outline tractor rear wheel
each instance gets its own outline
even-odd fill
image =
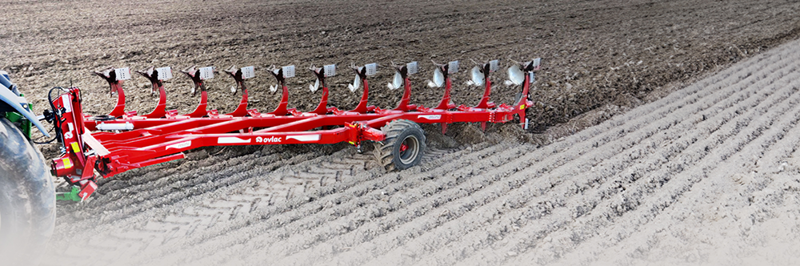
[[[390,122],[380,129],[386,134],[386,140],[375,143],[375,154],[378,161],[386,170],[391,171],[396,169],[401,170],[407,169],[416,165],[421,161],[422,155],[426,147],[426,140],[423,129],[415,122],[408,120],[396,120]]]
[[[48,240],[52,234],[54,229],[56,203],[53,182],[50,174],[45,166],[44,159],[42,155],[13,123],[4,118],[0,118],[0,258],[4,265],[27,265],[36,264]]]

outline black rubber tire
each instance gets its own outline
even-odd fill
[[[375,146],[374,153],[379,163],[388,171],[396,170],[404,170],[419,164],[426,148],[426,139],[423,129],[415,122],[408,120],[393,120],[380,129],[386,134],[386,140],[379,142],[374,142]],[[401,152],[401,147],[405,142],[407,149]]]
[[[19,129],[5,118],[0,118],[0,264],[7,265],[33,265],[37,264],[49,238],[53,234],[56,211],[54,184],[42,155],[22,133]]]

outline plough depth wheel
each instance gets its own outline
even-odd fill
[[[402,170],[415,166],[421,161],[422,155],[426,147],[426,139],[422,128],[415,122],[408,120],[395,120],[385,125],[381,130],[387,135],[384,141],[375,143],[375,150],[376,156],[384,168],[390,171],[395,169]]]

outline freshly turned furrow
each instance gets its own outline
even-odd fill
[[[730,158],[741,159],[736,154],[759,154],[760,150],[756,150],[752,153],[752,148],[765,149],[772,145],[774,137],[782,134],[783,128],[770,128],[774,119],[780,118],[782,122],[796,122],[800,115],[783,115],[792,107],[796,112],[800,96],[792,86],[782,86],[790,91],[792,97],[777,106],[759,106],[751,109],[746,113],[735,117],[737,121],[732,120],[700,142],[686,150],[679,161],[671,163],[668,167],[644,174],[640,181],[627,186],[624,194],[598,203],[591,203],[596,211],[567,223],[565,228],[551,235],[541,233],[553,230],[538,228],[524,228],[516,233],[514,238],[508,239],[509,243],[519,243],[520,246],[509,245],[509,252],[523,253],[532,247],[535,251],[510,261],[511,265],[524,261],[535,261],[539,263],[548,263],[553,259],[562,257],[571,249],[570,245],[543,251],[535,248],[538,240],[529,236],[548,237],[554,243],[568,243],[581,244],[585,239],[575,237],[574,232],[589,232],[601,229],[605,226],[615,226],[623,222],[613,217],[630,217],[634,222],[645,223],[656,214],[646,213],[657,208],[663,209],[671,203],[664,203],[660,205],[649,204],[641,205],[650,199],[663,198],[677,199],[694,184],[706,176],[708,172],[727,173],[735,169],[740,160],[726,160]],[[769,119],[758,119],[752,118],[742,121],[741,117],[754,114],[759,118],[765,117]],[[788,80],[797,79],[800,75],[788,76]],[[775,95],[786,99],[788,95],[784,93]],[[629,232],[631,224],[621,230]],[[621,238],[622,231],[617,234],[610,234]],[[636,213],[631,216],[627,212]],[[667,191],[674,192],[665,195]],[[568,225],[575,225],[571,229]],[[576,204],[581,204],[579,199]],[[506,250],[494,250],[502,252]],[[652,208],[641,208],[647,206]]]
[[[294,259],[299,259],[305,256],[301,255],[303,254],[294,256],[292,257],[299,257]],[[288,261],[286,262],[291,261],[296,261],[291,259],[291,258],[286,260]],[[385,244],[383,245],[379,245],[383,247],[383,246],[387,246]],[[344,257],[349,257],[347,256],[341,256]],[[345,239],[348,237],[344,237]],[[375,241],[373,240],[372,240],[373,242]]]
[[[573,147],[576,143],[586,142],[593,138],[596,146],[619,136],[608,133],[610,129],[627,125],[635,125],[625,128],[626,132],[630,132],[640,125],[665,116],[687,104],[691,104],[711,96],[715,99],[722,99],[728,97],[734,90],[729,89],[732,84],[752,81],[757,75],[771,72],[792,61],[780,55],[766,55],[762,54],[735,65],[715,75],[711,76],[656,101],[634,109],[624,114],[615,116],[602,124],[585,129],[572,136],[565,141],[560,141],[542,148],[550,152],[555,153],[559,151]],[[749,64],[754,64],[760,62],[776,62],[756,73],[738,73]],[[790,49],[783,46],[775,49],[779,51]],[[713,84],[715,89],[704,89]]]
[[[329,188],[322,188],[328,192],[311,192],[321,197],[309,203],[302,202],[296,206],[284,206],[276,210],[270,209],[264,213],[253,213],[257,217],[271,217],[265,221],[239,221],[237,226],[228,225],[218,228],[211,228],[209,231],[218,233],[207,233],[199,235],[195,238],[199,242],[209,243],[213,246],[226,241],[224,238],[228,233],[239,229],[251,231],[247,235],[255,236],[265,234],[272,237],[281,235],[288,236],[294,231],[302,231],[318,226],[323,222],[329,223],[344,215],[350,215],[354,210],[347,203],[353,201],[355,205],[364,205],[365,199],[377,197],[387,197],[399,190],[409,186],[414,187],[425,183],[425,177],[441,174],[440,168],[462,168],[471,161],[476,161],[483,157],[492,155],[500,151],[508,150],[508,145],[493,145],[477,151],[471,148],[447,155],[430,161],[433,165],[440,165],[434,171],[417,173],[416,178],[410,177],[399,178],[396,174],[388,174],[389,178],[375,178],[368,180],[353,180],[346,186],[336,186]],[[240,239],[232,239],[228,242],[232,245],[245,241]],[[236,249],[227,249],[222,252],[240,252]],[[219,252],[218,248],[210,247],[211,251]],[[221,237],[211,241],[205,241],[218,236]],[[323,221],[314,217],[325,217]],[[278,237],[272,241],[280,240],[282,238]],[[336,201],[335,205],[328,203]],[[177,260],[186,258],[173,258]]]
[[[660,134],[640,144],[641,148],[631,148],[632,152],[626,152],[604,162],[598,166],[590,173],[585,173],[580,176],[566,175],[570,178],[584,180],[581,184],[567,182],[568,186],[560,186],[552,191],[547,192],[547,198],[551,205],[542,213],[536,216],[547,216],[553,219],[562,219],[572,212],[589,212],[598,200],[605,199],[612,196],[616,189],[605,187],[619,184],[606,176],[615,172],[628,173],[643,170],[650,164],[655,164],[649,167],[657,167],[678,154],[690,143],[697,141],[701,136],[694,138],[674,133],[684,133],[683,129],[670,128],[665,134],[671,132],[683,137],[677,140],[659,139]],[[512,212],[505,211],[503,216],[504,222],[495,223],[493,227],[471,233],[482,236],[477,240],[471,240],[472,244],[453,244],[458,247],[479,246],[486,243],[491,243],[493,239],[503,239],[505,231],[512,227],[525,225],[525,216],[531,216],[523,209],[517,209]],[[454,232],[463,231],[470,231],[471,228],[460,228],[458,221],[453,221],[448,231],[435,233],[420,238],[420,241],[413,241],[405,246],[411,247],[395,253],[413,254],[417,257],[424,256],[425,250],[420,247],[432,246],[439,246],[447,243],[445,239],[460,237]],[[664,143],[668,141],[673,144],[666,147],[660,147],[658,151],[669,153],[655,159],[650,163],[639,162],[633,166],[629,165],[632,161],[646,159],[642,158],[645,154],[654,153],[650,150],[659,143]],[[714,116],[703,122],[706,128],[716,129],[740,112],[743,108],[727,111],[722,118],[716,118],[714,124],[709,123]],[[473,250],[464,249],[458,250],[452,250],[453,260],[464,254],[473,254]],[[752,97],[738,105],[742,106],[749,106],[760,101],[759,97]],[[781,100],[781,96],[771,95],[767,102],[771,103]],[[396,254],[392,258],[376,258],[376,261],[387,260],[397,260],[401,254]],[[585,195],[592,193],[593,187],[602,187],[592,198]],[[515,206],[525,206],[529,202],[522,200],[513,202]],[[579,206],[572,206],[565,209],[559,207],[567,207],[561,202],[570,202]],[[573,201],[571,197],[578,193],[585,196]],[[554,178],[565,178],[564,174],[555,174]],[[454,261],[437,261],[441,263],[450,264]],[[519,236],[526,235],[513,232],[507,232]],[[617,176],[617,179],[625,179],[630,177]],[[426,260],[420,264],[432,263],[432,261]],[[570,214],[573,218],[583,214]],[[496,255],[505,253],[488,251]],[[565,215],[557,215],[560,210]],[[425,259],[434,259],[428,255]],[[545,224],[552,224],[548,222],[539,222]],[[703,131],[697,129],[697,125],[694,131]],[[547,174],[541,178],[548,178]],[[606,190],[613,192],[608,194]],[[741,115],[736,118],[745,117]],[[484,223],[491,221],[480,221]],[[427,243],[417,243],[427,241]]]

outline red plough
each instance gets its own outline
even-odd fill
[[[477,66],[471,70],[471,85],[485,86],[485,94],[477,106],[457,106],[450,101],[451,81],[449,75],[458,72],[458,61],[436,65],[433,80],[428,82],[430,87],[444,87],[444,96],[437,106],[430,108],[410,104],[411,85],[408,76],[417,72],[417,62],[394,66],[396,70],[390,89],[404,88],[403,96],[396,108],[386,109],[368,105],[369,86],[367,78],[377,72],[377,64],[354,67],[355,83],[348,85],[351,91],[363,89],[362,97],[356,109],[345,111],[327,105],[329,90],[325,79],[336,74],[334,64],[311,69],[317,80],[310,88],[312,92],[322,89],[321,100],[314,110],[304,112],[288,107],[288,89],[284,81],[296,75],[294,66],[268,69],[278,84],[269,88],[274,92],[282,88],[281,102],[273,112],[261,113],[254,109],[248,109],[248,92],[244,81],[255,76],[254,67],[234,68],[224,71],[236,81],[233,93],[241,92],[241,102],[233,112],[226,114],[207,109],[207,95],[204,82],[214,77],[215,70],[211,67],[201,68],[192,67],[182,71],[193,81],[192,94],[201,93],[200,102],[194,111],[188,114],[180,114],[175,110],[166,110],[166,94],[162,81],[173,77],[170,68],[152,68],[137,72],[151,81],[153,93],[159,95],[158,105],[150,114],[140,115],[133,111],[125,111],[123,81],[131,78],[127,68],[95,72],[109,83],[112,94],[118,94],[118,103],[110,114],[99,116],[83,115],[79,88],[59,89],[62,93],[51,101],[53,109],[51,119],[55,124],[59,138],[66,149],[62,156],[52,161],[52,174],[64,178],[74,186],[72,199],[84,200],[97,188],[95,181],[98,176],[106,178],[133,169],[184,158],[184,151],[207,146],[259,145],[314,143],[318,144],[349,143],[360,149],[365,141],[373,142],[379,163],[389,170],[397,169],[402,170],[418,164],[425,149],[425,135],[418,124],[439,123],[444,133],[447,124],[462,122],[481,122],[484,128],[487,122],[502,123],[518,117],[521,124],[527,125],[525,111],[533,102],[528,99],[528,93],[540,60],[536,59],[522,64],[516,63],[509,68],[509,84],[522,86],[522,96],[512,105],[489,103],[491,87],[490,73],[498,69],[496,60]]]

